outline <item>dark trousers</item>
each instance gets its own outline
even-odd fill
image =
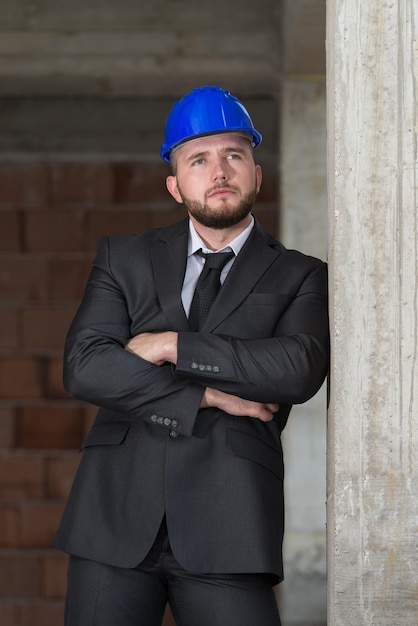
[[[138,567],[131,569],[122,569],[71,556],[68,571],[68,586],[65,610],[65,626],[161,626],[165,608],[168,601],[177,626],[281,626],[273,589],[268,578],[262,575],[245,574],[241,575],[198,575],[187,572],[175,560],[171,551],[164,525],[147,557]]]

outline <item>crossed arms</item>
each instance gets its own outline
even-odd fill
[[[273,420],[273,414],[279,410],[279,405],[275,403],[265,403],[248,400],[210,387],[206,387],[201,400],[200,408],[216,407],[232,415],[252,417],[265,422]],[[167,363],[177,364],[177,353],[178,333],[169,331],[161,333],[142,333],[130,339],[124,348],[128,351],[155,365],[160,366]]]
[[[328,326],[326,292],[326,266],[312,262],[298,279],[296,295],[279,319],[273,337],[243,340],[225,335],[177,332],[167,329],[167,319],[153,297],[155,288],[151,271],[143,271],[138,285],[139,274],[132,271],[120,255],[112,267],[109,240],[104,240],[99,247],[84,297],[67,337],[64,358],[64,385],[70,395],[108,410],[140,419],[156,413],[173,417],[179,422],[179,433],[191,436],[199,409],[215,407],[233,415],[243,415],[268,422],[281,405],[305,402],[319,389],[327,372],[328,358]],[[222,362],[222,375],[214,376],[209,372],[191,371],[189,365],[194,354],[201,354],[204,363],[215,363],[219,358]],[[146,261],[135,258],[136,265]]]

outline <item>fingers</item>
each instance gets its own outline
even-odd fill
[[[273,420],[274,416],[274,412],[267,407],[267,405],[263,405],[261,404],[256,407],[255,408],[255,413],[251,416],[264,422],[268,422]]]
[[[279,404],[275,403],[268,403],[265,405],[268,410],[274,413],[276,413],[280,408]]]
[[[275,403],[261,403],[248,401],[244,401],[247,403],[248,412],[247,414],[251,417],[258,419],[264,422],[268,422],[274,419],[274,415],[279,409],[279,405]]]
[[[249,400],[210,388],[206,388],[205,392],[202,399],[201,408],[216,407],[232,415],[244,417],[249,417],[260,420],[264,422],[268,422],[272,420],[275,414],[279,409],[278,403],[261,403]]]

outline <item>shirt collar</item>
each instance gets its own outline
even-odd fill
[[[249,225],[226,246],[216,251],[216,252],[233,251],[236,257],[237,256],[247,239],[254,225],[254,218],[251,214],[251,220]],[[201,249],[205,252],[213,252],[212,250],[208,250],[198,234],[191,220],[189,220],[189,230],[188,253],[188,257],[192,256],[197,250]]]

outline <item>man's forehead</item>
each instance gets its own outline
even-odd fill
[[[225,149],[245,146],[251,148],[251,138],[247,135],[243,133],[220,133],[218,134],[195,138],[188,141],[182,144],[172,152],[177,154],[188,155],[197,152],[204,152],[213,149]]]

